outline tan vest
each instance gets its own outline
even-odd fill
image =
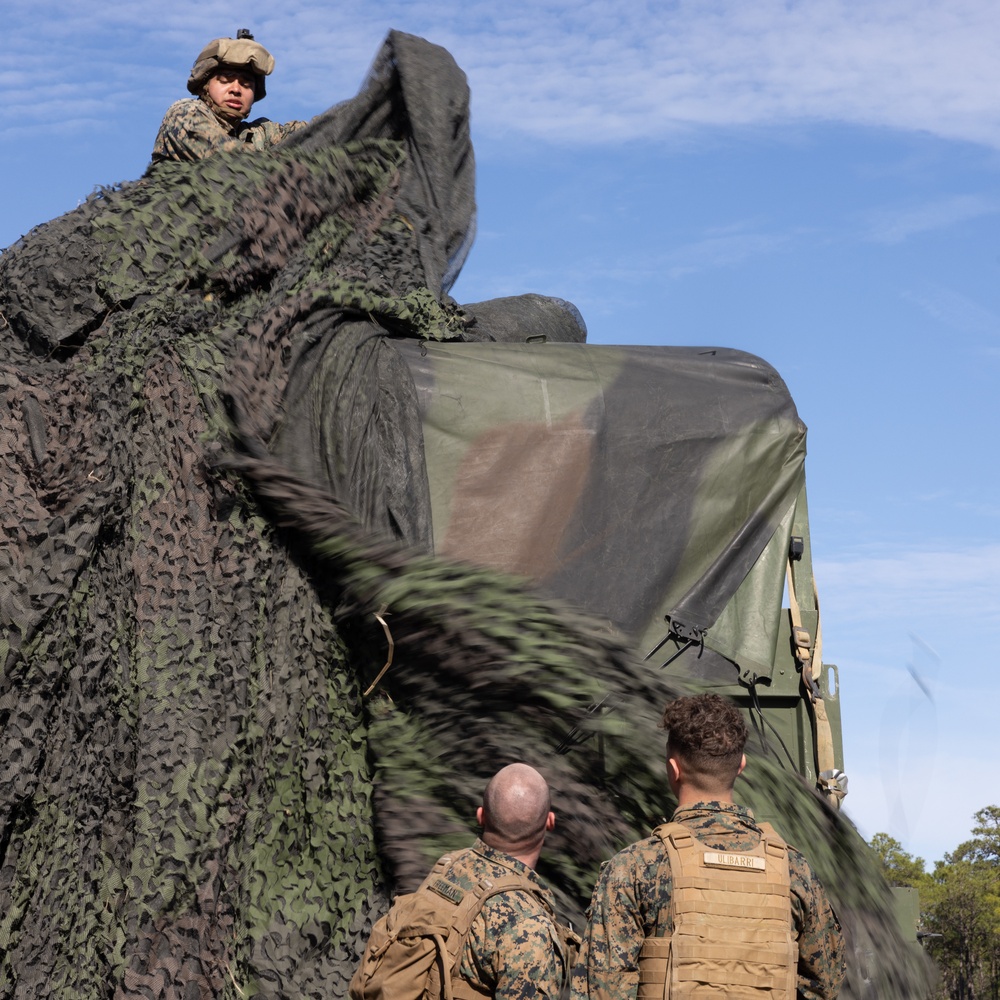
[[[573,932],[559,924],[543,889],[526,875],[510,867],[510,874],[499,878],[474,878],[470,862],[471,850],[455,856],[444,856],[425,879],[421,889],[449,894],[455,891],[443,877],[451,870],[461,869],[468,873],[475,884],[471,890],[463,891],[454,916],[452,930],[446,942],[451,972],[450,984],[442,987],[437,969],[432,971],[427,992],[428,997],[442,997],[446,1000],[484,1000],[494,995],[482,985],[470,983],[460,975],[462,953],[473,922],[491,897],[504,892],[522,891],[534,896],[551,919],[555,936],[563,953],[564,967],[568,976],[572,970],[575,953],[570,951],[575,936]],[[502,860],[494,859],[496,863],[507,867]]]
[[[798,951],[792,923],[787,845],[768,824],[760,826],[765,836],[755,850],[740,853],[710,850],[682,823],[665,823],[653,831],[663,841],[669,859],[672,883],[671,903],[673,935],[645,939],[640,953],[638,1000],[706,1000],[725,997],[729,1000],[795,1000]]]
[[[525,876],[511,868],[511,874],[499,879],[484,878],[477,880],[472,890],[468,891],[459,906],[452,935],[447,942],[451,964],[451,975],[450,988],[440,994],[447,1000],[449,993],[453,1000],[483,1000],[494,995],[480,985],[468,982],[460,974],[462,952],[474,920],[490,897],[503,892],[520,890],[533,895],[542,905],[556,926],[555,915],[538,885]],[[433,884],[434,871],[425,879],[424,886]],[[427,993],[431,996],[438,996],[433,987]],[[449,866],[445,865],[441,872],[447,871]]]

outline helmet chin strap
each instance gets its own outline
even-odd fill
[[[206,86],[199,95],[213,113],[227,124],[234,125],[238,124],[244,120],[245,116],[226,107],[220,106],[209,97]]]

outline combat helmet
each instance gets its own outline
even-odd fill
[[[191,94],[198,95],[209,78],[223,66],[251,69],[255,77],[254,98],[256,102],[266,97],[265,78],[274,69],[274,58],[264,47],[255,41],[248,29],[239,29],[236,38],[217,38],[210,42],[199,54],[192,68],[186,87]]]

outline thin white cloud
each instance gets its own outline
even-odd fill
[[[856,753],[848,763],[849,791],[843,807],[867,841],[877,832],[885,832],[896,838],[910,853],[923,858],[930,872],[935,863],[970,837],[976,811],[997,802],[998,796],[983,785],[983,760],[976,751],[951,747],[946,757],[942,750],[925,754],[916,749],[908,759],[906,772],[898,777],[885,772],[876,746],[870,755]],[[947,788],[948,807],[942,810],[934,797],[936,789]],[[984,739],[977,750],[989,757],[988,741]]]
[[[870,220],[869,240],[886,244],[898,244],[915,235],[951,227],[958,224],[1000,212],[1000,203],[995,199],[977,195],[962,195],[948,197],[905,208],[883,209]]]
[[[558,287],[575,286],[585,298],[595,282],[633,286],[648,281],[678,280],[703,272],[736,266],[748,260],[824,243],[863,240],[894,245],[916,235],[959,225],[963,222],[1000,213],[1000,201],[987,197],[955,196],[904,209],[884,209],[872,214],[860,230],[852,227],[847,234],[800,226],[783,230],[770,228],[759,220],[743,220],[705,231],[692,240],[651,253],[647,250],[628,257],[594,257],[587,260],[553,261],[551,272],[533,277],[558,282]],[[970,332],[1000,334],[1000,316],[956,290],[937,284],[900,292],[901,296],[948,327]]]
[[[733,266],[751,258],[772,253],[787,246],[791,239],[791,235],[776,233],[744,232],[710,234],[700,240],[670,252],[664,261],[666,277],[676,279],[701,271]]]
[[[463,291],[474,285],[483,297],[511,294],[526,287],[557,288],[589,313],[613,313],[619,303],[608,297],[617,289],[618,294],[629,294],[628,290],[645,283],[679,280],[702,272],[736,266],[752,258],[780,252],[789,248],[800,234],[796,232],[767,231],[746,223],[735,223],[730,226],[709,230],[697,239],[657,252],[644,251],[625,256],[555,259],[546,271],[534,267],[519,273],[498,273],[480,274],[476,269],[464,277]]]
[[[842,631],[851,623],[893,623],[897,629],[901,620],[914,621],[929,619],[939,622],[954,621],[956,629],[964,623],[984,634],[995,631],[1000,622],[1000,543],[958,549],[930,547],[898,552],[860,551],[838,559],[818,559],[816,572],[827,616],[839,619]]]
[[[923,311],[938,321],[951,328],[973,333],[1000,334],[1000,319],[995,312],[982,306],[967,296],[947,287],[936,285],[930,285],[924,288],[905,291],[901,294],[903,298],[914,303]]]
[[[609,4],[600,18],[591,4],[541,3],[521,33],[500,34],[488,49],[474,31],[462,48],[479,95],[484,87],[494,88],[489,114],[499,125],[580,140],[585,129],[593,139],[662,136],[688,125],[753,125],[806,120],[845,121],[857,124],[927,130],[943,135],[996,143],[1000,138],[1000,122],[989,84],[1000,76],[994,54],[1000,35],[1000,14],[984,0],[923,3],[906,0],[873,0],[863,5],[847,0],[790,4],[776,0],[686,0],[669,6]],[[496,71],[512,64],[519,69],[514,75]]]
[[[849,659],[840,661],[841,697],[846,770],[851,780],[845,808],[867,838],[882,830],[899,839],[907,849],[933,863],[968,837],[973,812],[995,802],[997,796],[981,781],[981,762],[992,754],[994,707],[1000,691],[986,660],[969,652],[989,645],[992,632],[979,630],[973,606],[964,620],[937,618],[927,626],[944,629],[939,651],[917,637],[900,630],[899,619],[910,612],[902,603],[894,615],[882,619],[879,638],[895,640],[892,650],[880,659]],[[950,804],[946,815],[936,808],[934,789],[948,786]],[[858,634],[866,629],[849,626],[846,631],[858,649],[871,649]],[[962,649],[961,627],[975,625],[977,634]],[[856,580],[862,589],[866,586],[863,575]]]
[[[980,502],[974,502],[964,501],[957,504],[958,509],[969,512],[978,516],[996,518],[1000,518],[1000,503]],[[995,353],[1000,356],[1000,349]]]
[[[485,136],[522,135],[575,144],[670,138],[694,128],[749,126],[821,121],[914,130],[1000,147],[1000,104],[994,99],[1000,84],[1000,8],[990,0],[749,0],[681,0],[668,4],[626,0],[580,3],[569,0],[515,0],[498,8],[493,2],[387,0],[331,6],[320,0],[289,0],[278,15],[265,0],[250,0],[236,12],[227,3],[178,0],[150,16],[146,9],[125,0],[80,4],[66,0],[8,0],[5,11],[5,72],[14,82],[35,79],[44,68],[58,65],[87,80],[79,95],[126,103],[142,99],[143,73],[168,67],[183,74],[202,41],[247,23],[279,56],[280,83],[293,91],[295,111],[318,110],[353,91],[385,30],[395,27],[427,36],[450,49],[471,78],[476,126]],[[7,103],[8,121],[33,116],[30,102]],[[156,100],[163,104],[162,78],[156,76]],[[62,112],[74,117],[71,97]]]

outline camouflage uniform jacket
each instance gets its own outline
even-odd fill
[[[293,132],[305,126],[307,122],[295,121],[284,124],[272,122],[265,118],[233,124],[215,114],[202,98],[194,97],[177,101],[168,108],[157,134],[152,153],[152,164],[170,160],[189,162],[229,149],[260,150],[276,145]]]
[[[483,878],[500,878],[515,872],[537,885],[548,903],[548,907],[534,894],[523,891],[504,892],[490,897],[473,921],[458,967],[459,975],[477,990],[501,1000],[529,1000],[559,997],[569,973],[555,920],[551,894],[539,876],[520,861],[477,840],[472,848],[456,853],[455,862],[444,877],[467,892]]]
[[[580,958],[573,976],[573,1000],[635,1000],[638,983],[638,960],[643,941],[647,938],[673,933],[671,910],[671,880],[666,850],[657,835],[630,845],[603,866],[593,893]],[[830,1000],[838,996],[845,974],[844,944],[839,923],[822,887],[803,856],[789,846],[791,911],[799,946],[797,997],[801,1000]],[[672,819],[690,828],[698,839],[713,850],[740,852],[756,848],[762,834],[749,808],[716,802],[701,802],[676,812]]]

